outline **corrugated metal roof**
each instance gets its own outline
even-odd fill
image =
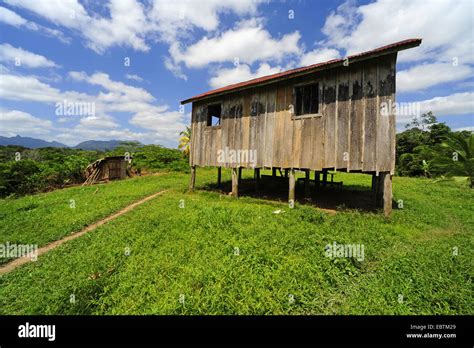
[[[283,72],[277,73],[230,85],[203,93],[182,101],[181,104],[184,104],[208,97],[226,93],[236,90],[240,90],[256,86],[257,85],[275,82],[283,78],[288,78],[294,75],[309,73],[313,70],[322,68],[324,69],[333,67],[335,65],[342,63],[347,59],[350,61],[355,59],[360,60],[359,58],[368,59],[372,56],[376,56],[382,53],[395,50],[398,51],[418,46],[421,44],[422,39],[416,38],[414,39],[409,39],[390,44],[376,49],[360,53],[339,59],[335,59],[328,61],[294,69]]]

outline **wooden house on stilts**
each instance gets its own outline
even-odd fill
[[[232,194],[238,196],[238,171],[242,168],[253,168],[258,179],[261,168],[286,169],[289,174],[289,200],[295,199],[295,170],[306,171],[306,180],[310,180],[310,171],[321,172],[336,170],[373,174],[373,189],[376,194],[377,204],[383,208],[385,215],[390,215],[392,207],[392,177],[395,165],[395,109],[391,106],[395,103],[396,61],[398,51],[421,45],[421,39],[409,39],[366,52],[287,71],[216,89],[182,101],[182,105],[192,102],[192,129],[190,163],[192,169],[190,187],[194,188],[196,166],[218,166],[219,176],[221,167],[232,168]]]

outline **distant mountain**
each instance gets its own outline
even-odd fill
[[[54,141],[50,142],[40,139],[33,138],[29,137],[23,137],[18,135],[14,137],[6,137],[0,136],[0,146],[13,145],[22,146],[28,148],[40,148],[49,147],[64,148],[68,148],[68,146],[64,144]],[[120,140],[100,141],[92,140],[82,142],[75,146],[70,148],[76,149],[89,150],[99,150],[103,151],[112,150],[121,145],[126,141]],[[140,144],[138,141],[136,143]]]
[[[69,147],[66,145],[55,141],[51,142],[45,141],[45,140],[28,137],[22,137],[18,135],[14,137],[6,137],[0,136],[0,145],[15,145],[30,148],[56,147]]]
[[[90,140],[91,141],[86,141],[82,142],[72,148],[86,150],[100,150],[104,151],[108,150],[112,150],[121,145],[125,142],[121,140],[100,141]]]

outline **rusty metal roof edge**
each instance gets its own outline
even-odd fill
[[[301,67],[270,75],[260,77],[211,90],[181,101],[182,105],[195,101],[233,92],[240,91],[246,89],[277,82],[287,78],[295,77],[311,73],[315,71],[329,69],[342,64],[346,59],[355,61],[359,61],[377,57],[383,54],[388,54],[394,51],[399,51],[419,46],[422,41],[421,37],[397,42],[371,50],[359,53],[343,58],[335,59],[303,67]]]

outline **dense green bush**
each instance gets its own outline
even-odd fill
[[[182,152],[176,149],[171,149],[156,145],[143,145],[133,142],[128,142],[110,152],[94,151],[88,151],[66,148],[50,148],[30,149],[19,146],[0,146],[0,197],[12,195],[23,195],[81,183],[85,180],[84,171],[89,164],[96,160],[107,156],[128,154],[132,156],[132,172],[138,173],[164,171],[188,171],[188,160],[182,156]]]

